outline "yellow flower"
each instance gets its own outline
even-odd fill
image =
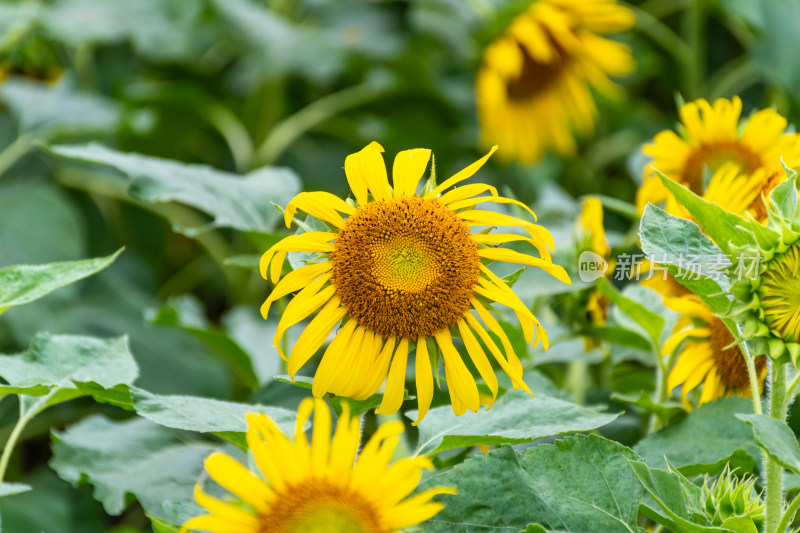
[[[350,418],[346,403],[331,440],[331,418],[326,404],[321,400],[306,399],[300,404],[293,441],[286,437],[268,416],[261,414],[247,414],[247,444],[260,472],[254,473],[229,456],[219,453],[210,454],[205,463],[209,476],[240,500],[225,503],[204,493],[199,485],[195,489],[196,502],[210,513],[190,519],[181,531],[197,530],[222,533],[391,533],[427,520],[443,509],[443,504],[429,501],[438,494],[456,494],[454,489],[439,487],[408,497],[418,484],[423,470],[431,468],[431,462],[423,457],[403,458],[390,466],[389,462],[403,432],[403,423],[395,421],[381,425],[359,454],[360,422],[358,418]],[[314,412],[313,436],[310,445],[303,429]]]
[[[548,148],[567,155],[575,151],[574,129],[579,135],[592,132],[597,112],[590,88],[611,94],[617,87],[607,77],[623,75],[633,71],[634,63],[628,46],[597,35],[625,30],[634,24],[633,12],[611,0],[540,0],[515,19],[505,31],[486,48],[476,82],[476,94],[483,141],[486,145],[499,144],[508,150],[507,155],[525,163],[536,162]]]
[[[712,105],[702,99],[685,104],[681,109],[682,137],[669,129],[655,135],[652,143],[643,148],[644,153],[654,158],[644,169],[644,181],[637,194],[637,204],[641,212],[648,202],[656,204],[666,200],[666,211],[678,215],[681,211],[676,201],[669,193],[651,167],[682,184],[700,196],[712,193],[712,198],[706,198],[724,207],[730,203],[734,212],[739,212],[743,205],[734,206],[740,199],[735,196],[745,190],[757,190],[776,176],[784,176],[780,158],[790,167],[800,166],[800,135],[786,132],[787,120],[770,108],[755,112],[743,125],[740,120],[742,103],[737,96],[731,100],[717,99]],[[706,168],[714,174],[714,179],[705,184]],[[718,181],[722,187],[713,188],[713,181]],[[727,164],[726,172],[718,173]],[[734,168],[738,169],[738,174],[732,174]]]
[[[583,202],[579,220],[579,233],[584,246],[582,250],[588,250],[600,256],[608,262],[608,268],[606,272],[606,277],[614,276],[615,262],[610,260],[611,250],[607,240],[603,222],[603,208],[600,199],[595,197],[587,197]],[[590,293],[586,308],[589,319],[593,325],[605,325],[608,315],[610,301],[598,290],[594,290]],[[597,346],[597,343],[587,341],[587,350]]]
[[[311,390],[316,397],[331,393],[362,400],[377,392],[386,379],[386,387],[379,413],[394,414],[403,402],[409,348],[416,344],[415,373],[420,422],[426,413],[433,397],[433,375],[426,341],[435,342],[441,352],[453,410],[457,414],[479,409],[479,395],[475,379],[453,344],[451,330],[458,332],[476,369],[496,398],[498,383],[485,349],[511,378],[514,387],[531,392],[522,380],[522,366],[499,322],[489,312],[488,302],[496,302],[512,309],[519,320],[528,343],[547,343],[547,334],[533,314],[484,262],[501,261],[538,267],[566,283],[571,283],[563,268],[551,262],[553,238],[545,228],[514,216],[474,208],[485,202],[523,204],[497,195],[494,187],[476,183],[450,189],[473,175],[496,149],[421,196],[414,193],[432,155],[429,149],[401,151],[394,160],[392,188],[388,180],[380,144],[374,143],[345,159],[345,170],[356,205],[324,192],[303,192],[290,201],[285,212],[288,226],[299,209],[327,223],[333,231],[315,231],[287,237],[268,250],[261,259],[261,274],[278,283],[261,309],[265,318],[273,301],[299,290],[284,311],[276,330],[275,342],[278,346],[288,328],[317,312],[289,353],[288,372],[293,377],[324,343],[332,329],[347,319],[323,354]],[[291,251],[319,254],[305,265],[278,282],[286,254]],[[527,234],[471,233],[472,226],[508,226],[522,228]],[[529,244],[539,251],[540,258],[498,246],[513,241]],[[501,350],[489,332],[500,339]]]
[[[794,244],[785,252],[772,258],[769,262],[767,268],[762,274],[758,291],[765,322],[776,335],[788,341],[796,343],[800,342],[800,245]]]
[[[749,376],[744,356],[731,333],[723,321],[714,314],[712,310],[695,295],[686,295],[681,297],[665,299],[664,304],[682,314],[675,328],[674,334],[665,342],[662,353],[669,356],[684,341],[677,360],[668,377],[667,384],[669,391],[682,384],[682,399],[688,410],[690,406],[686,395],[702,383],[703,388],[698,405],[708,402],[720,397],[733,395],[750,396],[751,392]],[[766,371],[766,356],[757,356],[755,361],[756,369],[761,387]]]

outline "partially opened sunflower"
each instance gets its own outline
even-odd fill
[[[360,419],[350,417],[347,404],[343,404],[343,411],[331,440],[331,419],[328,407],[322,400],[305,399],[300,405],[293,439],[287,438],[268,416],[261,414],[247,414],[247,443],[259,472],[253,472],[226,454],[214,453],[206,459],[205,466],[211,478],[237,498],[223,501],[204,493],[200,485],[195,488],[195,499],[208,513],[191,519],[183,525],[182,532],[197,530],[218,533],[392,533],[432,518],[444,505],[430,500],[438,494],[455,494],[455,490],[444,487],[432,488],[409,497],[419,483],[423,470],[433,467],[426,457],[405,458],[389,464],[403,430],[402,422],[394,421],[381,425],[360,451]],[[313,436],[310,444],[303,429],[314,412]]]
[[[431,158],[431,150],[416,149],[399,152],[394,161],[390,185],[380,145],[374,142],[345,160],[345,172],[355,201],[346,201],[325,192],[301,192],[286,207],[287,226],[299,209],[329,225],[330,231],[313,231],[287,237],[270,248],[261,259],[261,274],[277,284],[261,309],[265,318],[273,301],[299,290],[286,307],[277,327],[275,342],[277,347],[288,328],[316,313],[288,354],[288,372],[293,377],[319,349],[334,329],[337,333],[324,352],[313,381],[313,394],[319,398],[327,392],[362,400],[375,393],[387,381],[379,413],[392,414],[402,405],[410,348],[417,348],[414,366],[419,423],[432,402],[434,381],[427,341],[433,341],[441,353],[452,407],[456,414],[478,410],[480,403],[476,380],[454,345],[453,334],[460,335],[470,360],[495,399],[499,384],[487,354],[510,376],[513,386],[531,392],[522,379],[522,364],[503,329],[490,311],[490,302],[511,308],[519,321],[528,343],[547,345],[547,334],[536,318],[501,278],[488,268],[487,263],[497,261],[534,266],[569,284],[570,280],[563,268],[552,263],[553,237],[546,229],[523,218],[476,208],[481,203],[519,204],[535,218],[529,207],[499,195],[493,186],[477,183],[453,187],[474,175],[495,150],[420,196],[416,191]],[[317,253],[306,265],[279,279],[288,252]],[[472,233],[472,227],[518,227],[526,233]],[[499,247],[508,242],[526,243],[538,251],[538,257]]]
[[[571,154],[575,149],[574,133],[587,134],[592,132],[597,111],[592,94],[592,88],[605,93],[613,93],[617,88],[608,77],[629,74],[635,66],[628,45],[608,39],[600,35],[629,29],[634,23],[633,11],[612,0],[540,0],[514,19],[505,31],[486,48],[476,82],[476,95],[483,140],[488,145],[497,143],[504,147],[506,156],[527,163],[536,162],[549,148],[561,154]]]

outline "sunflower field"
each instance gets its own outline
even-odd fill
[[[0,0],[0,531],[6,533],[787,533],[800,531],[800,322],[800,62],[800,0]]]

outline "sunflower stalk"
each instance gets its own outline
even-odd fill
[[[55,387],[51,392],[37,400],[30,408],[26,410],[24,398],[21,394],[19,397],[19,418],[12,431],[3,449],[2,455],[0,455],[0,486],[1,488],[10,460],[11,456],[24,430],[33,418],[43,411],[48,405],[48,403],[59,389]]]
[[[763,451],[763,458],[765,469],[766,529],[766,533],[776,533],[780,531],[779,527],[783,510],[784,499],[783,494],[783,470],[782,466],[769,457],[767,453]],[[770,361],[771,368],[770,409],[770,416],[783,422],[786,418],[787,404],[786,369],[785,364],[780,364]]]

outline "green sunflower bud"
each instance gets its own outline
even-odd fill
[[[756,533],[763,530],[765,518],[765,506],[760,494],[754,490],[755,478],[749,476],[742,478],[737,477],[727,465],[721,475],[711,483],[707,477],[703,484],[704,510],[709,525],[726,528],[745,533]]]

